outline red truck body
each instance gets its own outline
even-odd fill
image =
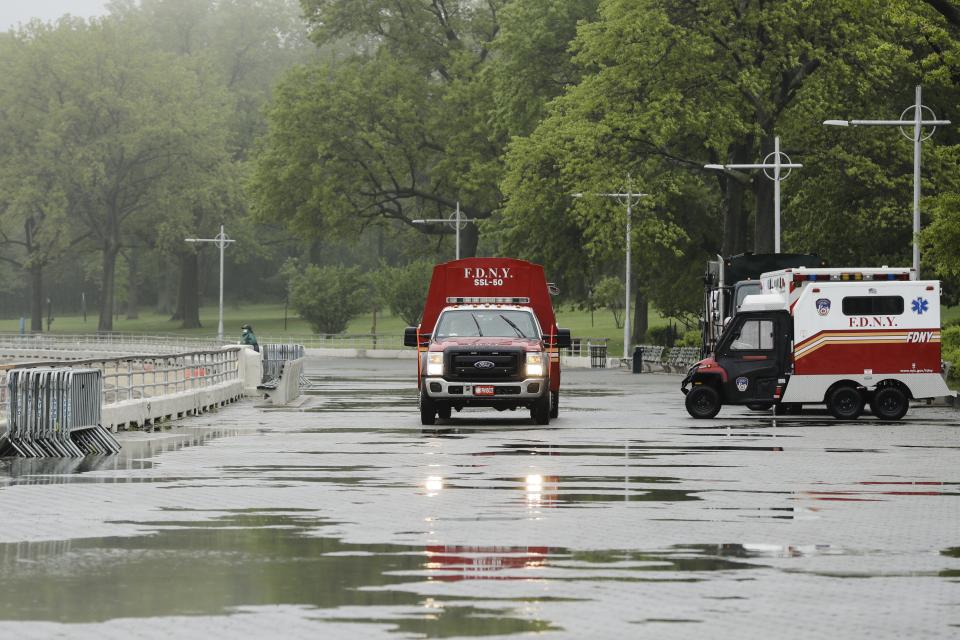
[[[467,406],[487,406],[499,409],[530,408],[532,417],[539,423],[546,423],[558,413],[560,381],[560,347],[569,346],[569,332],[558,328],[543,267],[526,261],[506,258],[470,258],[437,265],[434,269],[421,321],[418,327],[406,329],[405,344],[418,347],[418,383],[423,424],[433,424],[435,414],[443,419]],[[445,313],[451,318],[461,316],[467,330],[437,332],[438,324]]]

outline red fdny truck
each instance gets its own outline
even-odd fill
[[[418,348],[417,368],[421,421],[423,425],[434,425],[437,418],[449,419],[453,410],[460,412],[465,407],[490,407],[499,410],[529,409],[531,417],[537,424],[547,424],[559,414],[560,374],[560,349],[570,347],[570,332],[557,326],[550,296],[552,291],[541,266],[521,260],[502,258],[470,258],[437,265],[434,269],[420,325],[405,330],[404,345]]]
[[[695,418],[714,418],[723,404],[760,405],[787,412],[800,409],[804,404],[825,404],[829,412],[838,419],[856,419],[868,404],[873,415],[882,420],[898,420],[906,414],[910,400],[952,395],[941,374],[940,282],[911,280],[911,269],[885,268],[873,269],[790,268],[761,274],[762,293],[746,296],[738,312],[724,330],[713,352],[691,368],[682,384],[687,411]]]

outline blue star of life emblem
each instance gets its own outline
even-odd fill
[[[912,311],[917,314],[921,315],[929,310],[929,305],[928,301],[921,297],[918,298],[912,301]]]

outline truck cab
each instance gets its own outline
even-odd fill
[[[570,331],[557,328],[550,298],[550,288],[539,265],[513,259],[475,258],[444,263],[435,268],[420,326],[406,328],[404,344],[418,348],[418,372],[419,406],[422,425],[434,425],[438,417],[445,420],[466,407],[490,407],[501,411],[525,408],[537,424],[547,424],[559,415],[560,387],[560,349],[570,346]]]

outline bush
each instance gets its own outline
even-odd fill
[[[675,344],[675,346],[686,347],[700,346],[702,338],[700,331],[696,330],[689,330],[684,332],[682,336]]]
[[[669,348],[674,346],[678,338],[678,329],[672,325],[665,325],[652,328],[648,330],[647,337],[652,344],[658,345],[662,345]]]
[[[380,297],[387,306],[409,326],[417,326],[423,310],[432,273],[433,262],[423,260],[414,262],[402,267],[384,267],[375,277],[376,284]]]
[[[341,333],[345,330],[350,320],[366,308],[370,298],[369,287],[365,279],[358,269],[333,266],[323,267],[309,265],[305,268],[287,268],[290,304],[304,320],[308,322],[315,332],[325,334]]]
[[[960,325],[954,325],[944,329],[942,332],[942,359],[952,363],[950,375],[950,379],[956,382],[960,382]]]

